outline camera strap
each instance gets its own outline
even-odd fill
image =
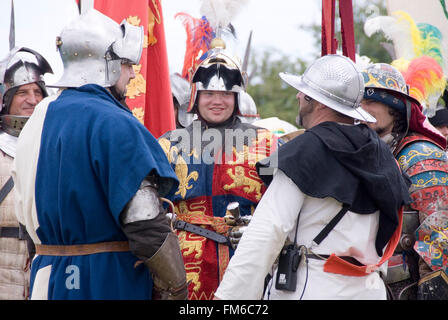
[[[349,205],[345,204],[343,204],[342,208],[336,215],[325,227],[312,241],[318,245],[328,236],[329,232],[333,229],[346,213],[349,209]]]

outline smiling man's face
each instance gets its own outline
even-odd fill
[[[31,83],[20,86],[13,97],[9,111],[9,115],[26,116],[30,116],[33,112],[35,107],[43,98],[43,94],[41,88],[35,83]]]
[[[202,118],[209,123],[217,124],[225,121],[230,118],[233,113],[235,106],[235,93],[230,91],[212,91],[206,90],[204,91],[199,91],[198,111]]]

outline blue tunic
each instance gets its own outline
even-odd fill
[[[35,188],[36,209],[39,226],[36,232],[43,245],[68,245],[127,240],[120,227],[119,216],[124,207],[137,191],[142,181],[150,172],[154,172],[171,184],[167,196],[172,195],[178,187],[177,179],[157,141],[143,125],[105,89],[96,85],[86,85],[76,89],[67,89],[53,102],[49,105],[44,122],[37,168]],[[133,267],[138,259],[130,252],[109,252],[80,256],[37,256],[32,265],[31,289],[37,270],[52,264],[48,293],[48,299],[151,299],[152,280],[148,270],[143,264]]]

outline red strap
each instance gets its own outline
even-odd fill
[[[321,43],[321,56],[324,56],[328,54],[335,54],[337,47],[337,41],[334,36],[335,32],[334,33],[335,11],[335,0],[322,0],[322,33],[321,38],[322,36]]]
[[[341,20],[341,29],[342,41],[343,55],[350,58],[354,62],[356,62],[355,57],[355,49],[354,28],[353,9],[352,5],[352,1],[339,1],[339,12]]]
[[[335,37],[335,4],[336,0],[322,0],[322,9],[321,56],[329,54],[335,54],[339,43]],[[343,55],[348,57],[355,62],[355,48],[354,27],[353,10],[352,1],[346,0],[343,1],[339,0],[339,13],[341,21],[341,34]]]
[[[398,244],[401,234],[402,229],[403,211],[403,207],[398,211],[399,223],[397,228],[389,241],[385,251],[381,260],[375,265],[357,266],[346,261],[342,259],[334,254],[331,254],[324,265],[324,271],[326,272],[340,274],[350,276],[365,276],[376,270],[380,266],[390,258],[393,254]]]

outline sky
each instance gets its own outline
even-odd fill
[[[241,0],[240,3],[245,3],[232,21],[237,33],[238,42],[234,50],[236,55],[243,59],[245,49],[250,32],[252,29],[252,51],[272,50],[295,57],[299,57],[306,61],[312,61],[315,52],[320,52],[320,48],[313,48],[314,41],[309,33],[301,29],[300,25],[309,25],[315,23],[321,24],[321,0],[302,1],[290,0]],[[185,12],[197,18],[202,16],[200,10],[201,0],[163,0],[162,4],[165,23],[165,28],[171,71],[178,72],[182,70],[185,47],[186,35],[184,27],[178,19],[174,19],[174,15],[179,12]]]
[[[287,0],[241,0],[242,8],[232,21],[237,33],[238,39],[233,49],[233,53],[243,59],[245,46],[252,29],[252,52],[267,49],[294,57],[298,57],[310,62],[321,48],[313,48],[313,40],[308,32],[301,30],[300,26],[319,23],[321,18],[320,0],[303,1]],[[48,60],[55,74],[46,76],[47,84],[58,80],[62,73],[62,63],[56,50],[55,39],[65,25],[78,14],[75,0],[14,0],[16,27],[16,46],[26,46],[39,52]],[[174,19],[174,15],[179,12],[186,12],[195,17],[201,17],[200,8],[201,0],[162,0],[162,6],[170,72],[181,72],[185,50],[186,33],[184,27],[179,20]],[[9,46],[10,0],[0,0],[0,59],[6,56]]]

